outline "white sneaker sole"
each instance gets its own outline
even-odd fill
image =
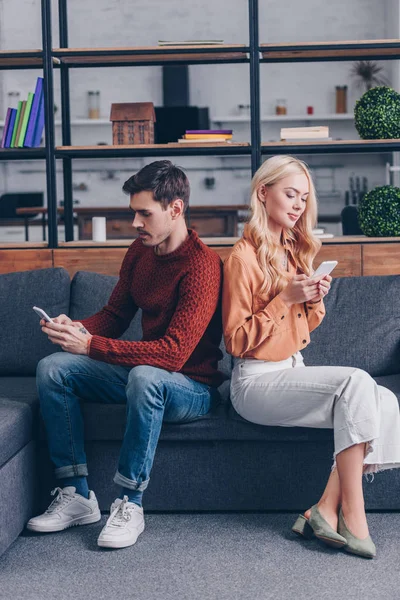
[[[99,538],[97,542],[98,546],[100,547],[116,549],[123,548],[131,546],[135,544],[139,536],[143,531],[145,527],[144,521],[138,529],[137,535],[134,541],[130,540],[120,540],[116,539],[104,540]]]
[[[41,524],[29,521],[26,528],[31,531],[43,533],[48,533],[62,531],[71,527],[81,525],[85,525],[95,523],[101,520],[101,514],[99,509],[98,511],[92,514],[72,519],[66,523],[60,523],[59,526]]]

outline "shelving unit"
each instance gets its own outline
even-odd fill
[[[60,48],[52,48],[51,15],[51,0],[41,0],[43,50],[0,51],[0,69],[32,69],[43,68],[45,104],[45,148],[27,149],[0,149],[0,160],[16,160],[41,159],[46,161],[46,179],[48,206],[49,248],[57,248],[56,160],[62,160],[63,168],[66,245],[73,240],[72,159],[171,156],[250,156],[252,174],[262,162],[262,155],[285,153],[301,154],[394,152],[400,150],[400,140],[345,140],[325,142],[263,143],[261,137],[261,123],[268,122],[352,120],[353,114],[335,115],[272,115],[260,116],[260,69],[263,64],[281,62],[347,61],[365,58],[372,60],[391,60],[400,58],[400,40],[373,40],[311,43],[259,44],[258,23],[258,0],[248,0],[249,22],[249,45],[181,46],[106,48],[68,48],[67,0],[58,0],[59,18]],[[109,120],[71,119],[69,73],[70,68],[92,68],[176,64],[225,64],[248,64],[250,76],[250,115],[214,117],[213,122],[250,123],[250,139],[248,143],[214,144],[171,144],[139,146],[71,146],[71,126],[105,126]],[[61,121],[55,121],[53,109],[53,69],[60,69],[61,91]],[[55,147],[55,127],[62,127],[62,146]]]

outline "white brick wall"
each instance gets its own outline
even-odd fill
[[[168,0],[68,0],[69,24],[69,45],[83,47],[153,45],[160,39],[221,38],[228,43],[248,43],[247,0]],[[398,38],[398,0],[337,0],[329,2],[318,0],[288,1],[260,0],[260,42]],[[349,78],[350,62],[261,65],[261,114],[273,114],[276,98],[287,98],[289,113],[304,114],[308,105],[313,105],[316,113],[334,112],[335,86],[348,84],[349,88],[349,113],[359,92]],[[156,105],[162,102],[161,67],[75,69],[70,71],[72,119],[86,116],[87,90],[99,89],[101,93],[101,116],[108,119],[111,102],[152,100]],[[198,65],[190,67],[190,104],[209,107],[211,117],[236,114],[238,104],[249,102],[249,70],[247,65]],[[188,169],[192,185],[193,203],[206,204],[243,203],[247,198],[251,170],[214,170],[231,165],[250,166],[248,157],[228,158],[181,158],[176,161]],[[91,205],[127,202],[119,188],[130,173],[140,167],[145,161],[74,161],[74,184],[87,183],[89,190],[74,195],[82,204]],[[0,49],[41,48],[40,0],[0,0]],[[337,165],[336,185],[343,193],[347,186],[350,172],[368,175],[370,187],[384,183],[384,156],[333,156],[309,157],[309,163]],[[45,189],[43,163],[31,162],[0,166],[0,193],[7,190]],[[0,71],[0,102],[1,116],[5,114],[7,92],[16,89],[25,97],[32,88],[40,71]],[[111,141],[111,130],[109,125],[73,130],[73,143]],[[350,137],[355,136],[351,124],[331,124],[333,136]],[[388,61],[385,65],[387,74],[398,85],[398,61]],[[277,136],[280,125],[265,124],[263,128],[263,139],[267,140]],[[58,46],[58,30],[57,2],[53,0],[53,45]],[[203,181],[211,170],[216,178],[215,190],[206,190]],[[237,139],[249,139],[249,126],[234,126]],[[324,211],[339,211],[343,203],[341,199],[331,205],[320,204]],[[55,71],[55,103],[60,106],[59,73]],[[127,169],[114,175],[118,179],[105,179],[109,167]],[[62,175],[58,179],[58,199],[62,198]]]

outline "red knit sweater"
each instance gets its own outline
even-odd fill
[[[222,356],[219,346],[222,334],[220,295],[222,276],[222,264],[218,255],[202,243],[194,231],[189,230],[189,236],[178,249],[166,255],[157,255],[152,247],[145,247],[139,239],[134,241],[126,253],[121,267],[119,280],[106,306],[98,313],[81,322],[93,336],[90,343],[89,356],[97,360],[129,367],[148,365],[174,372],[180,372],[193,379],[217,387],[224,378],[217,369],[217,365]],[[128,327],[138,308],[142,309],[142,322],[143,336],[141,341],[124,341],[118,339]]]

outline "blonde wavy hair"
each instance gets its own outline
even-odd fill
[[[254,175],[251,184],[251,196],[250,207],[251,215],[246,227],[246,238],[250,240],[256,249],[257,259],[264,276],[264,282],[261,288],[261,293],[267,293],[274,297],[286,287],[290,276],[283,268],[279,254],[280,244],[275,241],[269,230],[268,223],[268,216],[264,202],[260,194],[260,188],[264,186],[271,187],[285,177],[295,174],[305,174],[309,183],[309,192],[305,210],[292,229],[285,229],[283,233],[290,244],[299,270],[309,276],[312,271],[312,263],[321,246],[320,240],[313,235],[312,230],[315,226],[317,221],[317,202],[315,188],[307,164],[291,156],[279,155],[270,158],[264,162]]]

